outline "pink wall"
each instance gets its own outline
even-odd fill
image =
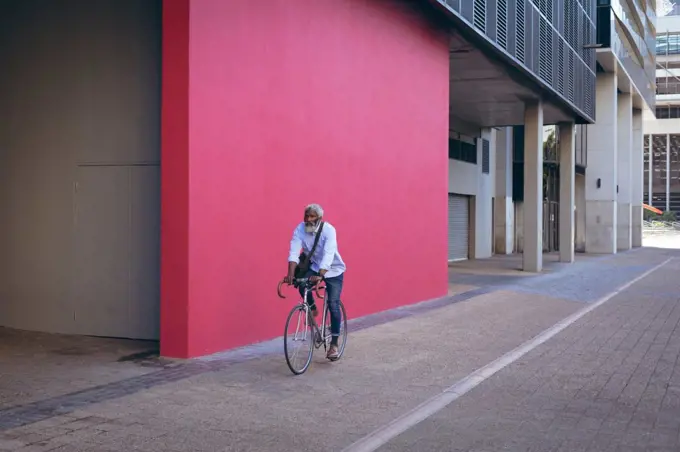
[[[282,335],[285,317],[295,300],[292,290],[287,300],[276,298],[275,287],[285,272],[290,234],[302,217],[305,204],[316,201],[325,207],[327,219],[337,227],[340,250],[348,266],[343,299],[350,318],[445,295],[447,291],[448,51],[446,36],[416,10],[399,0],[270,0],[265,3],[248,0],[165,0],[165,6],[189,3],[188,146],[170,120],[164,121],[163,167],[180,168],[188,152],[188,181],[183,174],[163,186],[163,222],[165,238],[163,244],[163,354],[170,356],[198,356]],[[186,108],[185,92],[165,89],[163,114],[175,116],[174,108]],[[188,238],[175,238],[185,224],[181,211],[188,191]],[[167,31],[171,14],[166,12],[164,41],[182,39],[180,32]],[[182,52],[166,44],[164,59],[182,59]],[[183,66],[165,61],[164,80],[174,72]],[[182,261],[184,247],[188,245],[188,274]],[[188,310],[178,301],[186,295]],[[177,176],[168,169],[163,178]]]
[[[188,335],[188,289],[189,285],[188,236],[188,159],[189,143],[188,126],[189,39],[189,0],[163,0],[163,61],[162,74],[161,199],[161,351],[165,356],[184,357],[189,356],[187,339]]]

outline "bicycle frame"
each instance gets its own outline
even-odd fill
[[[324,287],[320,288],[324,290],[323,298],[319,296],[319,288],[315,288],[305,287],[304,294],[299,303],[304,306],[305,312],[305,329],[308,327],[311,321],[312,330],[314,334],[315,347],[318,348],[323,344],[325,350],[327,347],[327,341],[331,338],[330,325],[325,324],[328,316],[328,310],[327,295]],[[323,304],[322,313],[321,325],[319,326],[311,313],[311,309],[309,305],[306,301],[311,292],[312,298],[316,292],[317,297],[321,298]],[[295,337],[298,337],[299,325],[296,329]]]

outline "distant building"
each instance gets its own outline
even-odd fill
[[[680,215],[680,4],[676,4],[668,15],[657,19],[657,32],[656,53],[657,57],[656,80],[656,118],[650,112],[644,116],[644,198],[647,203],[664,211],[672,211]]]

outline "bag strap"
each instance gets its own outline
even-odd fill
[[[322,231],[323,230],[324,222],[322,221],[318,232],[315,238],[313,246],[309,254],[308,259],[311,264],[312,255],[313,256],[318,243],[319,242]]]

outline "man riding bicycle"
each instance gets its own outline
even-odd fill
[[[327,355],[327,359],[334,360],[339,357],[338,346],[338,338],[340,333],[341,313],[338,302],[342,291],[344,274],[346,267],[338,251],[335,227],[323,220],[324,211],[319,204],[310,204],[304,210],[304,221],[295,228],[290,245],[289,262],[287,276],[283,279],[286,284],[293,284],[297,267],[300,263],[301,252],[310,257],[310,264],[304,276],[314,282],[325,281],[327,300],[331,317],[331,342]],[[315,318],[319,315],[311,290],[306,300]],[[304,297],[304,288],[300,287],[300,294]]]

